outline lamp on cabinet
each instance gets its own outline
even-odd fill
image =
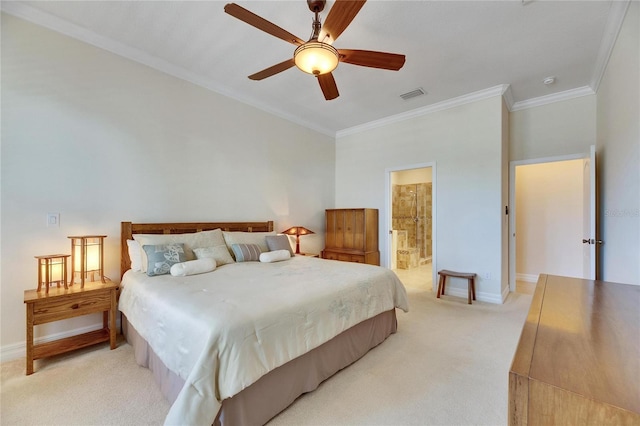
[[[38,262],[38,283],[37,290],[39,293],[44,285],[45,293],[49,294],[49,287],[54,284],[59,288],[62,283],[65,289],[68,289],[67,280],[67,258],[71,255],[54,254],[56,255],[49,255],[35,256]]]
[[[74,284],[77,274],[80,278],[81,289],[83,288],[86,279],[90,276],[90,281],[95,281],[95,275],[97,272],[100,281],[105,282],[104,272],[103,268],[104,260],[103,241],[106,235],[95,235],[91,236],[70,236],[72,253],[71,255],[72,273],[70,285]]]
[[[296,226],[298,227],[292,227],[282,232],[284,234],[289,235],[296,236],[296,249],[295,254],[300,254],[299,239],[300,236],[303,235],[314,234],[314,232],[305,228],[301,226]]]

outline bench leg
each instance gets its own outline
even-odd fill
[[[438,287],[437,292],[437,298],[441,298],[439,297],[444,294],[444,289],[445,281],[446,277],[444,275],[440,275]]]
[[[468,279],[468,304],[472,304],[472,295],[473,283],[472,279]]]
[[[476,300],[475,285],[475,278],[471,278],[472,294],[473,300]]]

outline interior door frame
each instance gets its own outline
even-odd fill
[[[509,178],[509,246],[509,287],[511,292],[515,292],[516,288],[516,237],[515,233],[516,229],[515,172],[517,166],[529,165],[556,162],[589,159],[591,156],[589,151],[585,153],[575,154],[560,156],[547,157],[525,160],[520,160],[510,161]]]
[[[392,220],[391,195],[392,191],[391,184],[391,173],[430,167],[432,172],[432,218],[431,222],[432,240],[432,290],[435,292],[437,288],[437,228],[437,173],[436,162],[428,162],[426,163],[420,163],[385,169],[385,228],[384,232],[386,244],[386,248],[385,267],[391,268],[391,257],[392,237],[391,233],[392,227]]]

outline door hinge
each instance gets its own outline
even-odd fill
[[[505,215],[508,215],[509,214],[509,210],[508,206],[505,206]]]

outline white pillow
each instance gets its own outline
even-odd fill
[[[192,249],[224,245],[226,244],[220,228],[215,230],[196,232],[197,233],[174,234],[134,234],[133,238],[138,242],[141,247],[145,245],[158,245],[183,243],[186,257],[187,260],[194,260],[196,257]],[[147,263],[146,253],[141,249],[141,268],[142,272],[146,272]]]
[[[211,258],[204,258],[195,260],[178,263],[171,266],[170,272],[172,276],[186,276],[210,272],[216,269],[216,263],[215,259]]]
[[[269,232],[246,232],[236,231],[234,232],[222,231],[224,240],[232,257],[234,254],[231,247],[234,244],[255,244],[259,246],[262,252],[268,252],[269,250],[266,240],[266,236],[271,235],[276,235],[275,231]]]
[[[197,259],[205,259],[207,258],[214,259],[218,266],[227,264],[234,263],[234,259],[231,257],[226,244],[219,245],[210,247],[199,248],[193,249]]]
[[[133,240],[127,240],[128,249],[128,253],[130,261],[130,268],[134,271],[141,271],[141,246],[137,241]]]
[[[260,262],[267,263],[282,261],[290,259],[291,255],[288,250],[284,249],[285,250],[277,250],[269,252],[261,253],[259,257]]]

